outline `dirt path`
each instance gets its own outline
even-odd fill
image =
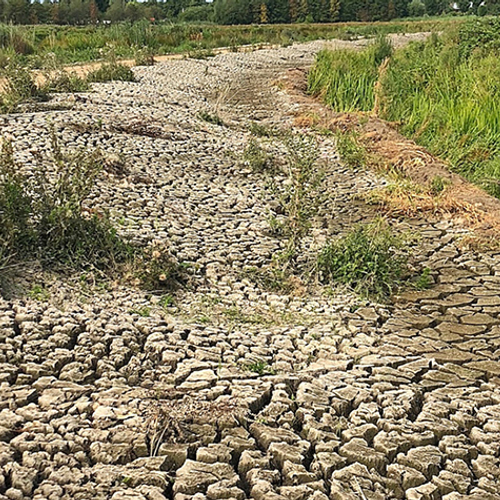
[[[50,127],[54,125],[67,149],[100,147],[106,154],[120,154],[126,163],[125,175],[102,177],[88,208],[108,209],[121,234],[143,242],[166,243],[180,261],[193,263],[198,272],[199,286],[167,298],[124,287],[99,287],[86,274],[67,281],[34,270],[25,277],[31,296],[0,301],[0,498],[21,499],[205,500],[226,499],[284,500],[499,499],[500,469],[500,254],[461,250],[457,238],[467,230],[451,221],[437,218],[389,219],[392,227],[420,234],[414,262],[430,268],[436,285],[427,291],[403,293],[391,306],[362,300],[346,291],[315,288],[288,294],[267,291],[250,279],[249,268],[265,267],[286,243],[269,230],[269,213],[279,217],[268,174],[253,172],[241,158],[250,138],[249,123],[290,128],[302,105],[275,84],[290,68],[307,67],[324,43],[315,42],[249,53],[228,53],[206,60],[171,60],[155,66],[134,69],[139,82],[96,84],[91,93],[80,96],[69,110],[3,116],[2,133],[12,135],[18,159],[28,171],[36,153],[47,153]],[[377,215],[376,210],[360,201],[358,195],[385,185],[386,181],[371,171],[354,171],[339,165],[332,137],[318,134],[319,151],[326,173],[323,183],[325,197],[302,249],[306,255],[327,238]],[[278,140],[269,137],[264,145],[279,158],[286,154]],[[200,113],[219,116],[225,125],[215,125],[200,118]],[[286,183],[286,177],[276,174],[274,183]]]

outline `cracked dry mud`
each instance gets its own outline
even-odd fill
[[[266,292],[241,275],[244,266],[265,266],[284,242],[268,234],[267,215],[274,201],[265,187],[266,175],[253,173],[239,160],[250,137],[246,126],[251,119],[283,127],[290,126],[299,104],[270,83],[292,67],[309,65],[324,43],[314,43],[244,54],[228,53],[209,60],[180,60],[134,70],[140,82],[100,84],[76,102],[74,110],[4,116],[2,132],[12,134],[19,161],[29,170],[33,151],[47,149],[51,122],[68,149],[101,147],[106,153],[123,153],[130,175],[102,178],[92,198],[92,206],[109,209],[122,234],[141,241],[168,242],[179,260],[196,263],[204,280],[197,288],[178,294],[174,307],[162,308],[145,292],[118,286],[110,290],[88,289],[58,279],[43,283],[49,294],[42,300],[16,298],[0,301],[0,498],[19,499],[244,499],[267,500],[500,499],[500,254],[463,251],[456,242],[463,229],[448,220],[391,220],[393,226],[420,232],[421,240],[415,248],[415,261],[432,269],[436,285],[427,291],[402,293],[392,305],[377,305],[340,292],[328,294],[319,289],[302,296]],[[347,170],[338,163],[331,137],[319,137],[321,156],[326,163],[325,202],[314,224],[311,245],[357,222],[373,218],[373,211],[352,196],[384,184],[373,172]],[[197,118],[200,110],[220,113],[226,126],[211,125]],[[33,272],[32,283],[44,279]]]

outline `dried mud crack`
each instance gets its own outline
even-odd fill
[[[462,250],[457,238],[466,231],[451,219],[429,218],[391,218],[392,226],[421,234],[413,260],[432,269],[435,285],[428,290],[403,292],[388,306],[361,300],[346,292],[325,293],[321,288],[287,294],[264,291],[241,271],[266,266],[285,243],[268,232],[268,215],[276,205],[263,174],[253,172],[240,160],[248,142],[250,121],[283,128],[291,127],[300,104],[273,84],[288,68],[309,66],[323,42],[242,54],[229,52],[207,60],[177,60],[134,70],[139,82],[98,84],[70,110],[5,116],[1,134],[11,134],[18,159],[29,170],[34,155],[48,148],[51,127],[58,130],[67,149],[96,148],[125,162],[100,180],[89,209],[108,209],[121,234],[143,242],[164,242],[180,261],[193,263],[204,278],[197,288],[178,293],[169,308],[158,304],[158,298],[134,289],[88,287],[33,271],[26,278],[28,286],[44,285],[44,300],[15,297],[0,302],[0,498],[50,500],[66,499],[161,500],[245,499],[270,500],[500,499],[500,253]],[[325,160],[325,195],[313,228],[311,245],[377,214],[355,195],[383,186],[386,181],[371,171],[353,171],[339,165],[332,137],[318,135],[321,159]],[[222,126],[200,119],[201,112],[220,115]]]

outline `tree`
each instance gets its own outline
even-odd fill
[[[408,6],[408,14],[412,17],[420,17],[426,14],[426,8],[424,4],[419,0],[412,0],[410,4]]]
[[[298,9],[298,21],[303,22],[304,22],[309,14],[309,11],[308,0],[299,0]]]
[[[297,0],[289,0],[289,11],[290,21],[293,23],[297,21],[298,15],[298,5]]]
[[[339,19],[340,9],[340,0],[330,0],[329,12],[330,16],[330,20],[333,22],[337,21]]]
[[[5,6],[5,17],[7,21],[10,21],[15,24],[30,24],[31,5],[29,0],[9,0]]]
[[[90,22],[93,24],[97,24],[98,20],[99,12],[97,4],[95,0],[91,0],[90,2],[89,9],[89,14]]]
[[[265,3],[261,3],[260,10],[260,24],[267,24],[268,22],[268,14],[267,7]]]

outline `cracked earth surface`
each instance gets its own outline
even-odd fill
[[[51,123],[68,149],[96,148],[123,155],[131,172],[126,176],[101,178],[90,207],[109,209],[121,234],[143,242],[166,242],[179,260],[197,264],[203,284],[177,295],[173,307],[160,307],[155,297],[126,287],[100,290],[35,276],[49,292],[43,301],[26,298],[0,299],[0,499],[206,499],[267,500],[500,499],[500,253],[463,251],[456,241],[463,230],[450,220],[393,219],[391,225],[421,234],[414,261],[432,269],[436,285],[427,291],[401,293],[390,306],[364,301],[346,292],[310,291],[304,295],[269,293],[241,275],[245,266],[266,266],[285,243],[269,234],[267,218],[274,205],[263,174],[254,173],[240,160],[250,136],[246,124],[251,120],[288,128],[300,106],[271,83],[292,67],[310,65],[323,42],[312,43],[245,54],[229,53],[205,60],[177,60],[134,70],[140,82],[100,84],[77,101],[72,110],[3,116],[2,134],[11,133],[19,161],[29,170],[35,151],[47,150]],[[325,200],[313,225],[313,245],[357,222],[371,219],[375,214],[354,195],[382,186],[385,181],[372,172],[347,170],[338,163],[332,138],[318,137],[321,156],[326,165]],[[226,126],[208,124],[197,117],[201,110],[220,113]],[[116,133],[117,127],[126,125],[128,132]]]

